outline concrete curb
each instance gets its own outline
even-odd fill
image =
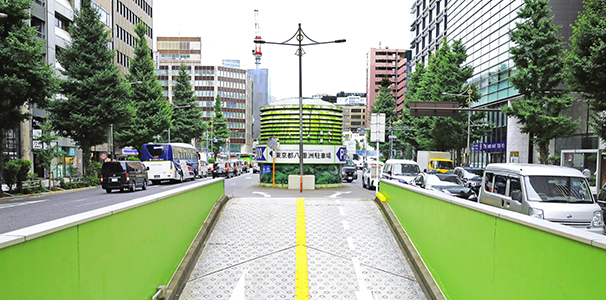
[[[418,283],[428,299],[437,300],[447,300],[437,283],[434,279],[418,252],[399,222],[397,218],[387,203],[375,198],[374,200],[383,214],[401,250],[406,258],[414,273]]]
[[[165,299],[170,300],[177,300],[180,296],[204,248],[205,244],[211,233],[225,205],[229,199],[226,195],[223,195],[215,204],[206,219],[203,225],[197,234],[181,262],[169,282],[166,288]]]
[[[32,194],[28,194],[15,196],[6,196],[0,197],[0,203],[7,201],[21,199],[29,197],[56,193],[71,192],[80,190],[98,188],[101,186],[99,185],[95,186],[92,186],[79,188],[63,190],[59,190],[44,192]]]

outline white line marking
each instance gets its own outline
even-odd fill
[[[349,222],[345,220],[342,221],[344,229],[345,230],[349,230],[350,228]]]
[[[339,209],[340,215],[344,216],[345,215],[344,211],[342,207],[337,208]]]
[[[82,198],[84,199],[75,200],[71,202],[80,202],[85,201],[91,198]]]
[[[348,192],[336,192],[332,195],[328,196],[330,198],[336,198],[340,196],[342,194],[348,194],[352,192],[350,191],[346,191]]]
[[[230,298],[230,300],[244,300],[245,298],[245,277],[248,270],[249,269],[244,269],[240,278],[234,289],[234,290]]]
[[[372,300],[374,299],[372,291],[368,290],[364,282],[364,279],[363,274],[361,270],[361,266],[359,261],[357,257],[353,257],[352,260],[355,272],[359,287],[360,290],[355,292],[356,294],[356,298],[359,300]]]
[[[48,200],[39,200],[35,201],[25,202],[18,203],[14,203],[2,204],[0,205],[0,209],[15,207],[19,206],[23,206],[25,205],[39,203],[47,201]]]
[[[250,177],[247,177],[244,179],[248,180],[252,179],[252,177],[248,176]]]
[[[340,205],[341,203],[339,199],[337,199],[336,202],[336,204]]]
[[[348,245],[350,250],[353,250],[351,251],[355,250],[354,240],[350,237],[348,237],[347,240]]]
[[[268,198],[272,196],[271,195],[266,193],[260,192],[255,192],[257,191],[251,193],[255,194],[259,194],[263,196],[264,198]]]

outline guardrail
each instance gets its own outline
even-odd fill
[[[387,202],[445,296],[449,300],[468,299],[602,299],[606,296],[601,279],[606,277],[606,236],[596,234],[520,214],[449,196],[445,194],[385,180],[380,182],[380,192],[387,198]]]
[[[183,187],[80,214],[6,233],[0,235],[0,289],[3,299],[151,299],[159,287],[168,284],[194,239],[217,201],[224,196],[223,178],[191,184]]]

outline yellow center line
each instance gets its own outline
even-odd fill
[[[303,198],[297,198],[297,213],[296,236],[296,287],[295,293],[296,299],[309,299],[308,269],[306,238],[305,215],[305,207]]]

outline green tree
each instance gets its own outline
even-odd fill
[[[427,67],[419,66],[411,76],[409,83],[409,91],[407,95],[407,110],[403,113],[406,126],[413,126],[415,136],[405,135],[405,139],[412,140],[418,150],[436,150],[441,151],[456,150],[459,163],[464,149],[467,145],[468,113],[463,113],[447,117],[443,116],[419,117],[408,119],[410,114],[410,101],[442,101],[457,102],[460,107],[468,107],[468,98],[475,102],[481,97],[476,87],[468,83],[473,74],[473,68],[469,66],[464,66],[467,56],[465,47],[460,40],[454,41],[451,46],[444,40],[439,48],[429,59]],[[473,127],[470,131],[470,140],[475,140],[486,134],[487,129],[483,127]],[[471,123],[481,124],[485,113],[474,113],[469,118]],[[471,90],[471,94],[466,93]]]
[[[176,110],[172,115],[171,138],[171,142],[179,142],[190,143],[192,139],[202,137],[206,129],[206,125],[202,120],[201,110],[197,107],[196,102],[190,81],[190,76],[187,72],[188,68],[182,63],[179,68],[179,74],[176,80],[177,83],[173,91],[173,109]]]
[[[0,176],[4,168],[4,163],[7,159],[3,158],[6,132],[17,128],[21,122],[31,117],[26,110],[22,111],[20,107],[36,105],[43,107],[45,103],[55,92],[57,81],[52,68],[45,61],[44,42],[37,40],[35,29],[29,26],[31,0],[12,0],[10,1],[0,1],[0,12],[7,14],[7,18],[0,20],[0,150]],[[0,188],[0,198],[2,193]]]
[[[374,105],[372,109],[372,113],[385,114],[385,119],[386,123],[391,123],[396,122],[398,118],[396,110],[396,103],[394,98],[392,95],[392,90],[390,89],[391,83],[388,76],[384,76],[380,82],[381,87],[375,99]],[[388,137],[389,133],[387,130],[390,124],[386,124],[385,139],[385,143],[379,146],[381,153],[384,157],[389,157],[389,147],[386,146],[389,140]],[[376,148],[376,142],[370,142],[370,138],[371,134],[370,133],[366,135],[366,138],[369,146]]]
[[[516,28],[509,32],[511,40],[515,42],[516,46],[509,49],[517,71],[510,79],[513,85],[523,96],[502,109],[506,115],[516,117],[521,127],[521,132],[529,134],[531,140],[539,150],[541,164],[547,164],[549,155],[549,142],[555,138],[568,136],[574,133],[578,125],[579,119],[573,122],[571,118],[560,114],[564,110],[570,107],[574,100],[565,89],[558,88],[562,84],[564,66],[562,52],[562,37],[558,35],[557,30],[561,27],[552,25],[553,16],[546,0],[525,0],[524,8],[518,13],[518,17],[524,21],[516,24]]]
[[[31,161],[23,159],[14,159],[9,161],[6,165],[6,170],[5,179],[6,183],[9,188],[9,192],[12,192],[12,189],[15,183],[17,184],[17,192],[22,194],[23,190],[22,187],[22,183],[27,177],[27,175],[31,166]]]
[[[217,141],[213,143],[212,151],[214,159],[220,151],[220,147],[226,144],[226,139],[229,138],[229,130],[227,126],[227,119],[224,117],[221,106],[221,98],[218,94],[215,99],[214,108],[214,115],[212,119],[212,138],[217,138]]]
[[[53,176],[52,168],[51,170],[53,160],[66,154],[65,152],[58,149],[60,148],[57,141],[58,136],[53,134],[53,128],[51,122],[44,122],[41,127],[42,134],[34,139],[39,142],[42,147],[41,149],[35,149],[33,150],[40,165],[46,169],[49,173],[49,190],[53,189],[52,188]]]
[[[163,131],[168,129],[173,112],[164,98],[162,88],[156,77],[154,70],[154,64],[150,55],[150,51],[145,34],[147,29],[141,22],[134,28],[137,34],[135,51],[135,55],[131,62],[129,70],[130,74],[126,76],[127,81],[131,83],[129,96],[130,104],[136,112],[134,117],[127,123],[122,126],[115,129],[115,139],[116,143],[119,147],[130,146],[138,149],[140,160],[142,151],[143,144],[153,141],[154,137]]]
[[[573,32],[570,38],[571,48],[567,55],[566,63],[568,72],[567,83],[576,91],[581,93],[589,99],[589,103],[592,110],[597,113],[592,115],[592,126],[595,132],[602,140],[606,141],[606,120],[605,116],[606,106],[606,9],[604,0],[584,0],[584,10],[579,16],[573,28]]]
[[[83,150],[83,164],[85,175],[88,175],[87,171],[91,154],[91,147],[107,142],[110,124],[117,126],[124,122],[128,122],[133,112],[127,101],[127,86],[124,82],[114,61],[115,52],[107,47],[110,43],[109,32],[99,20],[97,11],[91,7],[91,0],[83,0],[81,4],[81,11],[76,13],[73,24],[69,28],[72,40],[71,44],[63,51],[58,52],[57,60],[63,68],[62,72],[66,77],[61,83],[62,94],[52,101],[49,106],[49,119],[60,136],[71,138]]]

